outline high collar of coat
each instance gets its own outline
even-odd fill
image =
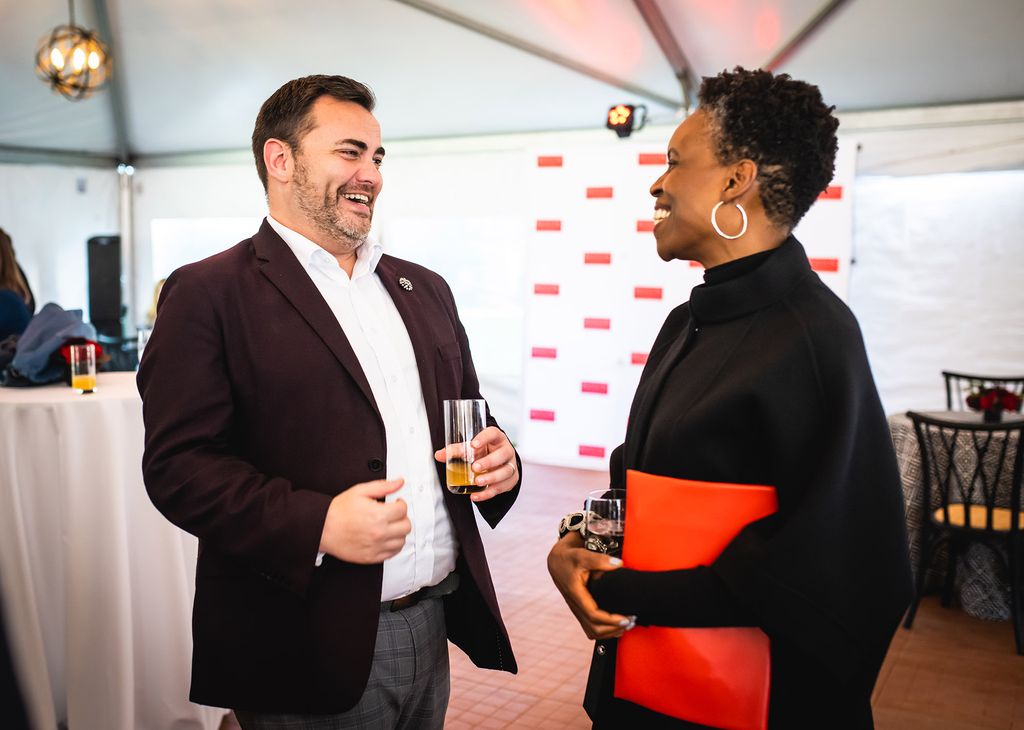
[[[770,257],[754,270],[724,282],[714,285],[700,284],[692,290],[689,304],[692,317],[699,323],[721,322],[744,316],[765,308],[779,301],[802,280],[813,273],[803,247],[791,234]]]

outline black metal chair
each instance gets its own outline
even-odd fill
[[[137,342],[135,338],[117,337],[99,333],[96,338],[109,359],[98,368],[102,372],[134,371],[138,366],[138,359]]]
[[[1000,423],[965,422],[958,419],[936,417],[910,411],[906,414],[913,422],[921,454],[923,475],[921,545],[917,569],[915,597],[903,624],[910,629],[925,586],[926,575],[937,549],[945,543],[948,557],[942,600],[944,607],[951,603],[958,558],[972,541],[986,545],[1006,569],[1010,581],[1011,615],[1017,652],[1024,655],[1024,638],[1021,621],[1022,567],[1022,535],[1024,531],[1024,507],[1021,500],[1024,445],[1024,419]]]
[[[966,410],[966,397],[973,391],[980,388],[1001,387],[1024,398],[1024,375],[1018,376],[993,376],[970,374],[947,371],[941,371],[945,381],[947,397],[947,410]]]

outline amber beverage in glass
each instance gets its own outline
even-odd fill
[[[95,344],[83,344],[81,345],[72,345],[70,349],[71,363],[71,387],[84,394],[92,393],[96,386],[96,371]]]
[[[484,487],[473,483],[474,473],[471,467],[475,457],[474,450],[471,443],[472,439],[482,431],[486,424],[486,410],[485,401],[481,399],[464,399],[460,400],[446,400],[442,403],[444,408],[445,440],[447,453],[446,468],[446,487],[455,494],[469,494],[482,491]]]

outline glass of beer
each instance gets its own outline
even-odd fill
[[[621,557],[625,521],[626,493],[624,489],[609,489],[590,492],[586,500],[585,530],[586,534],[585,546],[589,550],[606,553],[613,557]]]
[[[96,369],[95,346],[91,344],[71,345],[70,351],[71,361],[71,387],[84,394],[92,393],[96,386]]]
[[[485,487],[474,484],[474,473],[471,467],[475,456],[471,441],[486,427],[486,410],[485,401],[481,399],[462,399],[443,401],[447,460],[446,459],[446,484],[449,491],[456,494],[469,494],[482,491]]]

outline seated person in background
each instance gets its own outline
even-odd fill
[[[29,304],[32,300],[32,294],[16,260],[11,237],[0,228],[0,340],[14,334],[20,335],[27,326],[32,314]]]

